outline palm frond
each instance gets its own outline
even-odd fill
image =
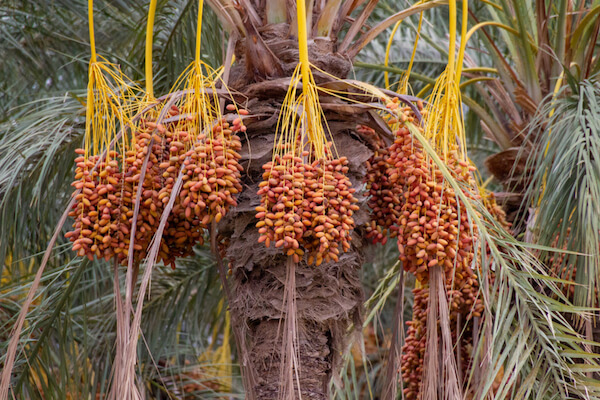
[[[87,81],[87,65],[89,57],[89,42],[80,38],[88,38],[87,15],[87,1],[76,1],[34,2],[18,0],[11,0],[0,5],[0,31],[4,39],[0,44],[0,53],[8,55],[0,60],[0,122],[12,116],[12,108],[26,102],[84,88]],[[138,64],[129,57],[132,47],[132,33],[136,29],[141,10],[137,1],[124,0],[117,2],[99,1],[95,6],[98,15],[96,43],[98,50],[103,54],[111,54],[110,61],[119,63],[129,68]]]
[[[27,328],[21,338],[20,353],[13,371],[12,388],[17,398],[85,398],[107,393],[111,374],[114,348],[116,319],[113,307],[114,298],[111,267],[105,263],[83,261],[78,257],[65,263],[55,262],[45,271],[36,302],[28,315]],[[215,396],[222,390],[232,393],[240,392],[239,371],[227,359],[228,365],[219,365],[212,353],[222,345],[225,309],[217,307],[222,298],[216,267],[206,248],[200,248],[194,257],[181,261],[175,270],[163,267],[157,269],[149,301],[146,305],[142,325],[143,340],[140,349],[139,378],[150,393],[170,393],[176,397],[185,393],[192,398]],[[1,288],[0,299],[2,310],[0,317],[0,350],[6,346],[11,328],[19,312],[19,300],[28,289],[33,279],[34,263],[26,268],[17,260],[6,267],[12,280]],[[233,379],[233,386],[224,387],[226,378]],[[220,376],[229,369],[229,376]]]
[[[555,246],[569,250],[569,254],[559,254],[545,253],[544,259],[559,277],[574,281],[579,285],[574,285],[574,303],[580,306],[598,307],[597,291],[600,284],[600,212],[600,89],[595,81],[582,81],[574,94],[565,88],[541,107],[527,137],[537,151],[531,153],[528,162],[528,170],[533,171],[530,184],[526,193],[526,201],[529,206],[536,208],[535,224],[532,228],[537,243],[548,246]]]
[[[72,177],[74,149],[80,146],[83,137],[85,114],[85,108],[77,93],[63,97],[55,97],[37,101],[16,109],[12,119],[0,125],[0,213],[3,222],[0,227],[0,259],[4,259],[8,249],[11,249],[13,259],[20,259],[41,251],[52,233],[52,227],[58,219],[69,199],[69,183]]]
[[[535,247],[520,242],[511,236],[492,216],[480,201],[470,200],[434,150],[416,129],[411,129],[412,134],[420,141],[447,181],[454,189],[458,198],[465,206],[469,223],[478,230],[479,237],[477,262],[480,267],[481,296],[486,306],[486,311],[478,341],[477,352],[482,359],[479,381],[472,383],[482,397],[489,393],[501,370],[504,377],[495,389],[496,398],[501,399],[518,387],[519,394],[535,391],[540,398],[553,398],[559,393],[562,398],[576,397],[591,398],[599,394],[600,387],[597,382],[584,373],[598,369],[598,356],[585,350],[581,344],[585,341],[566,316],[583,315],[591,309],[572,306],[534,253]],[[493,285],[487,284],[494,273]]]

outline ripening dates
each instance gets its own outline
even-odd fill
[[[177,257],[183,257],[192,254],[194,245],[203,243],[205,230],[213,219],[218,222],[236,202],[235,197],[241,190],[239,158],[240,138],[233,133],[240,131],[243,127],[239,118],[231,126],[224,120],[218,121],[209,134],[198,134],[195,124],[188,120],[157,125],[152,114],[147,114],[133,133],[132,144],[122,154],[111,150],[102,161],[98,155],[86,158],[84,149],[78,149],[77,167],[74,186],[82,191],[76,197],[76,201],[70,216],[75,219],[74,230],[65,234],[73,243],[73,249],[81,256],[109,259],[115,257],[121,264],[126,264],[129,256],[130,236],[134,220],[134,210],[138,191],[140,196],[134,243],[134,260],[139,261],[146,256],[148,247],[158,227],[162,213],[170,199],[175,182],[182,172],[183,188],[175,199],[164,230],[158,256],[165,264],[174,262]],[[169,118],[180,114],[178,106],[172,106],[168,111]]]
[[[307,263],[319,265],[323,262],[338,261],[340,251],[347,251],[350,247],[351,233],[354,228],[353,214],[358,208],[351,183],[346,175],[348,171],[348,158],[316,160],[311,163],[305,163],[303,159],[290,153],[275,156],[275,160],[264,165],[263,181],[259,185],[258,194],[261,198],[261,206],[256,208],[259,232],[259,242],[264,242],[268,248],[273,243],[284,250],[286,255],[291,256],[295,262],[299,262],[306,252],[308,255]]]

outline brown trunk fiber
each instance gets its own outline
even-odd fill
[[[284,23],[260,27],[258,31],[253,28],[252,35],[247,38],[240,39],[236,46],[235,54],[238,61],[232,68],[228,87],[244,92],[249,84],[266,80],[290,77],[298,64],[299,57],[298,48],[298,42],[294,35],[289,34],[289,25]],[[315,66],[338,78],[344,78],[349,74],[352,65],[348,58],[336,52],[336,42],[325,38],[316,38],[309,43],[308,49],[310,62]],[[331,80],[317,71],[313,71],[316,81]]]
[[[297,349],[299,369],[298,374],[302,399],[328,399],[328,383],[338,364],[344,349],[344,337],[352,321],[360,327],[359,306],[362,299],[358,274],[362,260],[356,251],[341,258],[340,263],[326,265],[316,268],[302,263],[296,266]],[[243,265],[236,265],[234,292],[232,307],[237,315],[244,316],[241,322],[243,334],[247,337],[249,356],[256,384],[254,391],[258,399],[271,399],[282,398],[282,338],[287,316],[282,308],[286,273],[285,257],[274,257],[266,264],[253,266],[251,272]],[[296,374],[294,370],[294,387],[297,392]]]

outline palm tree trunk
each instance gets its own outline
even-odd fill
[[[296,394],[298,381],[303,399],[328,399],[328,385],[340,362],[340,356],[344,351],[346,334],[352,323],[360,327],[360,306],[362,299],[359,276],[362,257],[357,249],[341,257],[339,263],[322,265],[318,268],[301,263],[296,266],[295,287],[297,312],[295,316],[288,316],[283,302],[286,280],[286,259],[282,256],[275,256],[266,251],[251,252],[258,247],[251,239],[259,236],[251,232],[245,232],[242,237],[231,238],[236,242],[230,248],[229,257],[234,260],[232,311],[242,319],[237,321],[246,340],[250,365],[246,367],[253,372],[255,384],[254,391],[257,399],[271,399],[282,398],[283,383],[282,377],[287,374],[294,377],[293,384]],[[289,317],[296,318],[298,366],[298,371],[282,371],[284,328]]]
[[[259,234],[257,229],[254,209],[259,203],[257,192],[262,176],[262,165],[271,160],[277,113],[265,113],[272,116],[261,121],[248,121],[248,137],[242,148],[242,163],[246,172],[244,179],[245,188],[238,201],[238,207],[230,212],[219,228],[221,242],[226,248],[225,255],[229,262],[231,289],[230,305],[237,327],[246,345],[245,351],[248,364],[243,369],[254,376],[244,382],[254,382],[256,399],[274,399],[282,395],[282,360],[283,332],[288,317],[283,299],[286,294],[287,258],[275,247],[266,248],[263,243],[258,243]],[[360,277],[364,243],[360,229],[354,231],[351,251],[341,254],[339,262],[308,266],[304,260],[296,265],[294,286],[296,313],[298,368],[297,380],[294,370],[294,385],[297,391],[298,381],[303,399],[327,399],[329,382],[339,366],[350,326],[361,328],[360,310],[363,299]],[[337,121],[332,116],[329,120],[340,155],[349,158],[349,176],[354,187],[360,188],[365,171],[364,163],[372,153],[357,136],[351,136],[353,123]],[[368,219],[366,213],[362,210],[353,215],[358,227]],[[251,112],[261,114],[259,105],[251,108]],[[359,202],[364,202],[364,197],[358,195]]]
[[[280,249],[258,242],[259,234],[256,226],[255,207],[259,205],[258,186],[262,179],[263,165],[271,160],[279,112],[289,84],[289,79],[298,61],[297,41],[288,37],[287,23],[264,27],[249,40],[241,39],[236,48],[237,63],[231,70],[230,87],[244,93],[250,116],[243,120],[247,128],[246,137],[242,137],[243,191],[238,200],[238,205],[219,225],[219,236],[223,254],[229,260],[232,321],[241,337],[240,343],[245,343],[245,349],[238,349],[246,360],[242,370],[246,374],[244,382],[255,386],[245,390],[258,399],[288,398],[292,386],[297,399],[299,391],[303,399],[329,399],[328,386],[340,364],[350,327],[361,329],[360,311],[363,298],[360,276],[364,242],[360,229],[354,230],[351,251],[341,254],[339,262],[308,266],[304,260],[295,265],[295,274],[290,278],[287,258]],[[337,113],[325,111],[329,129],[340,156],[348,156],[350,178],[360,204],[366,200],[359,193],[366,172],[365,163],[373,153],[355,131],[357,123],[365,123],[365,110],[356,111],[364,116]],[[333,51],[333,42],[323,41],[309,45],[311,62],[333,75],[344,78],[350,69],[350,62]],[[284,329],[295,326],[295,351],[298,367],[282,369],[287,356],[284,350]],[[369,219],[362,209],[353,216],[358,227]],[[291,293],[295,296],[294,313],[284,299]],[[314,75],[318,82],[331,79],[320,75]],[[293,382],[282,382],[284,376],[293,378]]]

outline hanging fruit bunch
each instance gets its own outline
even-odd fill
[[[402,349],[401,372],[404,385],[404,395],[407,400],[418,398],[423,375],[423,366],[425,358],[426,340],[426,333],[429,286],[425,285],[414,289],[413,319],[407,323],[408,329],[405,343]],[[457,280],[450,276],[446,283],[446,289],[451,305],[450,323],[452,338],[456,348],[461,349],[459,366],[463,377],[468,376],[473,362],[473,326],[470,317],[480,317],[483,310],[483,305],[478,298],[472,308],[472,302],[468,304],[462,299],[467,296],[471,297],[478,292],[479,280],[472,278],[468,283],[470,288],[452,289]],[[510,226],[504,218],[505,213],[497,204],[492,193],[481,190],[485,206],[497,222],[507,230]],[[488,276],[489,284],[493,286],[494,274]],[[457,328],[457,321],[460,325],[460,333]],[[491,391],[495,393],[495,384]]]
[[[451,302],[450,325],[453,343],[457,349],[461,349],[460,353],[460,360],[458,364],[463,377],[468,375],[473,364],[473,342],[471,316],[480,318],[483,311],[483,303],[477,298],[474,303],[468,300],[476,296],[479,289],[479,281],[473,277],[465,282],[460,289],[452,289],[459,279],[449,277],[446,282],[446,291]],[[417,399],[419,395],[423,374],[422,366],[425,359],[427,314],[429,286],[426,285],[413,290],[414,295],[413,316],[412,321],[407,322],[408,328],[406,340],[402,350],[401,372],[404,383],[404,395],[406,399]],[[482,195],[485,199],[484,204],[492,216],[507,230],[510,226],[504,218],[504,211],[496,204],[493,194],[481,190]],[[494,276],[493,273],[488,276],[489,284],[493,285]],[[457,330],[457,322],[461,328]],[[491,390],[495,392],[495,385]]]
[[[367,237],[374,243],[386,244],[388,237],[395,238],[398,233],[399,220],[402,214],[402,207],[405,201],[404,192],[405,183],[401,181],[402,177],[396,172],[388,174],[391,170],[402,168],[404,160],[397,154],[401,150],[402,144],[397,140],[388,149],[382,139],[375,135],[373,129],[366,127],[359,127],[359,132],[375,136],[374,145],[374,154],[367,162],[367,173],[365,179],[366,188],[369,197],[368,205],[371,211],[370,223],[366,226]],[[395,117],[387,117],[387,123],[396,131],[406,123],[414,123],[417,119],[412,108],[408,106],[400,107],[400,99],[396,98],[386,99],[386,108],[394,113]],[[420,113],[424,115],[423,103],[419,100],[416,105]]]
[[[398,129],[395,145],[398,145],[398,152],[391,152],[396,160],[403,160],[401,168],[395,168],[387,170],[392,181],[398,184],[404,184],[404,201],[399,227],[398,246],[405,269],[415,275],[419,281],[425,283],[429,280],[428,273],[429,269],[438,265],[442,266],[446,277],[456,275],[459,281],[473,279],[474,275],[471,266],[474,254],[473,244],[476,228],[470,226],[464,206],[458,202],[453,188],[446,185],[442,173],[424,153],[421,144],[413,140],[407,128]],[[471,186],[474,182],[470,174],[471,167],[463,161],[458,161],[456,150],[449,152],[447,164],[455,179]],[[469,191],[463,191],[468,197],[476,197]]]
[[[445,292],[449,305],[449,325],[454,345],[465,348],[469,343],[464,343],[464,333],[472,327],[468,322],[475,316],[481,316],[483,304],[479,296],[479,283],[474,268],[476,229],[469,224],[465,207],[458,199],[453,189],[446,183],[442,173],[424,153],[421,143],[413,139],[408,129],[402,128],[397,131],[395,144],[397,151],[389,151],[396,159],[389,164],[397,165],[399,161],[403,167],[389,170],[387,175],[397,177],[397,184],[404,184],[404,201],[397,240],[401,259],[406,270],[414,274],[428,292],[431,270],[442,267],[445,284]],[[457,150],[451,147],[446,163],[455,180],[462,183],[467,187],[473,187],[470,166],[459,158]],[[421,346],[406,347],[406,351],[411,354],[406,357],[407,362],[417,359],[423,362],[425,350],[422,348],[425,334],[417,330],[409,331],[409,335],[415,335],[410,341],[420,342]],[[407,398],[418,398],[418,386],[410,373],[405,373],[404,379],[407,383],[406,394]],[[426,321],[420,320],[423,309],[413,315],[413,323],[420,327],[426,325]],[[463,353],[459,365],[464,366],[470,365],[469,353]],[[458,331],[456,320],[464,321],[468,324]],[[463,193],[469,197],[477,197],[470,191],[465,189]],[[427,327],[427,329],[440,329],[437,327]]]
[[[306,228],[303,219],[302,205],[304,196],[305,174],[305,165],[302,158],[294,154],[293,150],[287,151],[291,146],[280,145],[279,148],[283,154],[275,154],[273,161],[264,165],[263,181],[259,185],[258,195],[261,199],[261,206],[256,208],[256,218],[260,220],[256,225],[259,229],[259,242],[264,242],[268,248],[273,242],[276,247],[281,247],[288,256],[292,256],[295,262],[299,262],[305,251],[300,247]]]
[[[347,157],[331,158],[331,145],[325,150],[325,157],[310,161],[314,150],[302,151],[298,146],[294,149],[295,140],[291,145],[279,145],[272,161],[264,165],[263,181],[259,185],[260,206],[256,208],[260,236],[258,242],[264,242],[268,248],[272,244],[283,249],[286,255],[293,257],[295,262],[299,262],[306,252],[308,256],[308,263],[319,265],[323,262],[337,261],[341,251],[347,251],[350,247],[351,233],[354,227],[353,213],[358,209],[353,193],[355,192],[347,176],[348,168]]]
[[[107,259],[114,257],[122,264],[126,264],[129,256],[130,248],[134,251],[133,259],[138,262],[146,256],[145,251],[158,225],[163,206],[159,198],[159,191],[162,185],[159,158],[162,152],[162,137],[160,132],[164,130],[164,126],[157,126],[152,113],[148,112],[133,126],[130,140],[124,139],[117,149],[108,151],[106,157],[97,155],[85,159],[85,149],[78,150],[76,177],[82,180],[73,184],[77,188],[83,188],[83,192],[77,195],[74,207],[70,214],[75,220],[74,231],[66,235],[72,240],[79,233],[88,236],[86,240],[75,240],[74,249],[81,255],[87,255],[91,260],[94,256]],[[137,208],[136,229],[132,248],[131,246],[131,234],[136,206],[138,191],[141,196]],[[82,242],[88,246],[77,246]],[[98,161],[98,167],[93,168]]]
[[[135,217],[136,203],[138,210],[135,233],[131,244],[131,236],[123,240],[129,245],[129,251],[134,250],[133,259],[135,263],[139,262],[147,256],[147,249],[159,224],[164,206],[158,195],[162,186],[160,165],[160,157],[162,150],[162,143],[165,130],[164,125],[156,123],[156,112],[147,112],[133,133],[133,141],[131,149],[126,152],[122,202],[122,211],[127,212],[133,211]],[[133,217],[125,222],[133,227]],[[119,260],[126,263],[129,252],[126,257]]]
[[[78,151],[76,178],[84,179],[83,186],[89,190],[78,195],[71,216],[75,218],[74,231],[67,234],[71,240],[75,239],[74,248],[81,255],[86,255],[91,259],[95,256],[109,259],[113,257],[122,264],[127,264],[129,259],[137,261],[141,260],[157,226],[161,211],[157,194],[160,187],[160,174],[157,155],[160,151],[160,134],[165,128],[154,123],[159,111],[153,95],[151,73],[151,57],[147,57],[147,73],[146,92],[143,97],[134,95],[132,89],[128,89],[127,101],[114,102],[120,98],[113,94],[109,96],[93,87],[94,79],[90,73],[86,121],[85,149]],[[93,45],[92,4],[90,0],[90,36]],[[77,234],[89,236],[77,243]],[[120,140],[116,141],[116,129],[120,129]],[[92,60],[96,59],[92,44]],[[95,154],[91,158],[87,156],[91,152]],[[96,162],[97,168],[91,168]],[[131,137],[126,133],[131,130]],[[116,74],[111,74],[113,80]]]
[[[421,386],[423,378],[427,338],[427,314],[429,310],[429,285],[413,289],[414,300],[412,320],[407,322],[408,328],[404,346],[402,348],[401,366],[400,371],[404,384],[403,395],[408,400],[418,399],[421,392]],[[456,355],[460,358],[457,363],[461,376],[468,377],[473,363],[473,337],[472,324],[465,324],[458,313],[452,313],[450,319],[452,329],[451,333]],[[460,329],[456,328],[458,322]]]
[[[204,239],[203,234],[204,232],[196,221],[188,221],[185,217],[185,212],[180,203],[176,201],[167,220],[167,224],[163,232],[161,245],[158,257],[166,264],[170,263],[174,266],[175,257],[185,257],[191,254],[194,244],[202,244]],[[179,130],[176,123],[166,123],[164,137],[157,138],[163,143],[159,157],[162,185],[158,193],[158,198],[163,208],[169,202],[174,186],[186,156],[186,149],[192,145],[192,135],[187,131]],[[173,105],[169,111],[170,119],[181,117],[180,107]]]
[[[181,113],[180,118],[176,118],[171,131],[166,138],[163,176],[166,180],[163,192],[159,195],[165,203],[169,200],[173,186],[179,174],[182,174],[183,186],[176,198],[164,232],[160,255],[165,263],[172,263],[175,257],[192,254],[193,245],[203,242],[203,234],[214,223],[218,223],[227,213],[230,208],[237,205],[236,196],[242,189],[240,182],[242,168],[239,163],[241,144],[238,133],[245,130],[240,117],[236,118],[231,125],[223,116],[222,104],[217,94],[216,85],[220,74],[200,59],[203,1],[199,1],[195,59],[181,75],[175,84],[173,90],[180,90],[184,95],[178,100],[178,109]],[[234,104],[231,111],[237,109]]]
[[[322,120],[323,113],[319,103],[319,93],[310,69],[305,29],[299,29],[300,63],[295,70],[281,110],[272,161],[264,165],[263,181],[259,185],[260,206],[256,208],[259,232],[259,242],[264,242],[268,248],[272,243],[298,264],[307,253],[307,263],[319,265],[324,262],[338,261],[340,253],[349,250],[354,223],[353,214],[358,208],[351,183],[347,176],[348,159],[338,155],[333,142],[328,140],[325,131],[326,121]],[[298,10],[299,20],[305,17],[304,5],[300,1]],[[302,93],[296,97],[297,86],[302,82]],[[299,27],[304,27],[299,21]],[[297,110],[302,110],[299,116]]]
[[[395,238],[397,234],[402,205],[404,203],[403,186],[393,182],[387,173],[388,169],[399,168],[401,160],[397,160],[391,153],[397,151],[395,142],[389,149],[381,139],[377,136],[374,145],[374,154],[367,162],[367,173],[365,179],[366,189],[368,193],[368,206],[371,211],[370,223],[366,228],[366,236],[374,243],[387,244],[388,237]],[[395,132],[403,123],[416,121],[416,117],[411,107],[400,107],[400,102],[397,97],[390,99],[384,98],[386,108],[392,112],[392,116],[384,114],[384,118]],[[397,93],[408,94],[408,83],[417,49],[423,17],[423,13],[420,13],[419,23],[411,57],[407,70],[398,83]],[[387,44],[385,58],[385,66],[387,66],[394,36],[402,21],[398,21],[393,29]],[[366,127],[358,127],[359,132],[376,136],[373,129]],[[388,71],[384,71],[384,77],[386,88],[391,88]],[[424,115],[423,103],[419,99],[416,104],[420,113]],[[398,177],[393,175],[394,181],[397,181]],[[399,164],[389,164],[393,161]]]
[[[402,187],[404,192],[397,242],[404,269],[414,274],[423,287],[415,290],[415,304],[413,310],[413,320],[410,326],[403,351],[402,370],[405,387],[404,392],[407,399],[417,399],[424,371],[414,366],[422,365],[425,360],[427,329],[439,329],[439,327],[427,327],[427,314],[430,272],[432,268],[443,267],[445,282],[445,291],[450,307],[449,324],[454,345],[468,349],[470,339],[466,333],[472,326],[468,324],[457,329],[456,320],[469,321],[474,316],[480,316],[483,309],[483,302],[478,298],[479,284],[472,265],[474,257],[473,241],[476,230],[472,231],[463,205],[458,202],[453,189],[446,184],[441,172],[426,155],[420,142],[413,137],[406,126],[397,130],[395,143],[391,146],[389,164],[394,166],[386,171],[393,184]],[[466,184],[473,184],[468,164],[458,160],[456,151],[450,151],[447,164],[455,179]],[[461,370],[471,364],[469,352],[461,353]],[[463,377],[469,371],[463,369]]]
[[[241,147],[240,139],[234,132],[240,130],[241,126],[239,122],[235,125],[231,126],[222,118],[209,129],[208,133],[191,134],[190,132],[176,130],[166,138],[164,162],[160,165],[165,167],[163,174],[164,185],[159,195],[164,204],[169,201],[174,184],[180,171],[183,175],[183,187],[176,198],[163,235],[160,256],[165,263],[171,263],[175,258],[190,255],[195,244],[202,244],[204,232],[209,229],[212,222],[219,222],[232,206],[237,206],[235,196],[241,191],[240,178],[241,167],[238,162],[240,158],[238,151]]]
[[[346,157],[320,160],[313,162],[306,175],[313,178],[313,182],[309,182],[303,203],[303,217],[307,217],[310,211],[312,223],[304,234],[304,245],[308,253],[308,263],[319,265],[323,262],[338,261],[340,250],[344,252],[350,249],[351,232],[354,227],[353,212],[359,209],[353,195],[354,191],[347,176],[348,168],[348,161]]]
[[[455,60],[456,24],[452,24],[449,67],[438,79],[426,109],[418,107],[424,117],[421,126],[411,109],[392,103],[387,107],[393,115],[387,122],[395,133],[394,142],[387,150],[376,149],[376,153],[369,165],[369,177],[373,181],[366,184],[371,196],[372,219],[369,234],[374,241],[384,242],[386,236],[397,238],[400,259],[405,270],[414,274],[418,282],[413,311],[413,320],[409,325],[408,336],[403,350],[402,367],[405,398],[419,399],[421,381],[442,379],[433,375],[443,370],[445,374],[452,373],[454,377],[445,377],[450,382],[457,382],[456,386],[444,388],[445,395],[461,397],[466,381],[459,378],[467,376],[472,362],[472,342],[473,317],[481,317],[484,303],[480,300],[476,245],[478,238],[477,228],[470,223],[464,201],[479,200],[480,196],[473,175],[475,168],[467,161],[459,86],[465,42],[461,42],[461,47]],[[463,349],[452,357],[443,357],[442,363],[437,370],[426,370],[422,368],[427,353],[437,347]],[[427,331],[438,330],[439,343],[427,343]],[[456,1],[450,3],[452,23],[456,15]],[[434,321],[426,319],[433,313],[440,317]],[[437,161],[445,163],[444,167],[433,161],[433,151]],[[437,298],[435,304],[430,304],[429,298]],[[463,19],[463,31],[466,30],[466,19]],[[447,181],[449,173],[452,178],[452,185]],[[463,18],[468,14],[464,8]]]
[[[404,346],[402,348],[401,369],[402,380],[405,382],[403,391],[404,397],[408,400],[417,399],[423,375],[423,367],[425,358],[427,317],[428,294],[429,290],[421,287],[413,289],[414,300],[412,321],[407,322],[408,328]]]
[[[422,128],[408,126],[397,131],[396,140],[398,151],[394,161],[403,160],[401,169],[397,169],[399,183],[404,185],[405,195],[398,237],[398,247],[404,268],[413,273],[424,288],[428,288],[429,299],[437,298],[436,304],[427,303],[428,314],[440,315],[439,319],[425,321],[427,331],[436,330],[441,334],[439,343],[426,343],[425,352],[416,351],[407,361],[424,358],[428,354],[438,354],[433,349],[459,349],[472,350],[472,344],[464,333],[473,329],[473,317],[480,317],[483,310],[483,303],[479,297],[479,283],[476,246],[478,239],[477,228],[470,223],[464,201],[479,200],[479,193],[472,175],[475,169],[470,165],[466,156],[465,139],[460,92],[459,87],[466,41],[462,40],[456,53],[456,1],[450,1],[450,44],[448,66],[437,80],[429,100]],[[444,389],[444,396],[462,397],[462,391],[468,388],[468,369],[471,364],[472,351],[460,351],[451,356],[446,354],[439,369],[449,376],[448,381],[457,383]],[[405,389],[407,398],[420,398],[420,385],[412,385],[407,381],[416,379],[405,373],[403,377],[409,386]],[[428,368],[418,379],[427,382],[443,379],[438,371]],[[467,26],[468,4],[463,1],[461,38],[465,38]],[[452,179],[453,185],[446,180]],[[420,319],[418,311],[416,321]]]
[[[98,155],[86,157],[86,149],[77,149],[75,180],[72,184],[79,193],[75,195],[76,201],[73,208],[69,214],[75,220],[73,226],[74,230],[69,232],[65,236],[73,242],[73,249],[80,256],[87,256],[90,260],[95,257],[109,259],[115,255],[115,250],[119,249],[117,233],[120,228],[120,219],[119,209],[112,206],[118,201],[120,175],[118,154],[112,150],[104,157]]]
[[[84,140],[84,147],[76,150],[74,189],[75,202],[69,214],[74,220],[73,229],[65,235],[73,244],[73,249],[80,256],[86,256],[90,259],[99,258],[109,259],[122,251],[124,245],[118,238],[128,228],[122,226],[122,221],[129,216],[122,215],[120,207],[120,196],[122,189],[122,149],[127,146],[127,137],[116,133],[119,128],[124,129],[132,123],[131,105],[137,101],[137,87],[120,70],[117,66],[106,61],[96,54],[93,24],[93,0],[88,1],[91,55],[89,67],[86,107],[86,120]],[[115,147],[116,151],[111,149],[111,145]]]
[[[387,169],[391,167],[388,163],[389,159],[389,150],[383,141],[379,137],[375,135],[375,131],[371,128],[360,126],[356,129],[361,133],[366,134],[377,138],[374,144],[374,151],[373,155],[366,163],[367,172],[365,178],[366,190],[368,194],[368,200],[367,204],[371,211],[370,223],[366,227],[366,237],[370,239],[374,243],[380,243],[385,244],[389,237],[396,237],[396,231],[391,228],[396,226],[400,215],[400,209],[402,202],[402,188],[391,184],[390,180],[387,174]]]
[[[241,191],[239,155],[241,144],[237,133],[246,129],[238,116],[230,125],[222,115],[220,102],[216,94],[217,73],[199,59],[202,6],[200,1],[196,58],[178,80],[173,90],[181,89],[181,95],[167,107],[154,98],[152,82],[151,46],[147,46],[146,67],[146,92],[142,99],[137,99],[128,92],[130,101],[116,104],[114,92],[101,96],[99,101],[93,102],[97,89],[87,90],[93,101],[88,101],[88,131],[86,135],[86,148],[78,150],[76,181],[72,184],[82,192],[76,195],[76,203],[70,215],[75,219],[74,230],[67,234],[79,255],[109,259],[115,257],[121,264],[138,263],[147,256],[147,250],[158,227],[163,210],[171,198],[175,183],[181,173],[184,185],[176,197],[162,237],[158,259],[173,266],[176,258],[191,255],[195,244],[203,243],[205,231],[213,221],[219,222],[231,207],[236,205],[235,196]],[[116,118],[120,118],[122,130],[131,128],[131,136],[123,135],[115,150],[106,152],[116,129]],[[152,13],[150,13],[147,40],[152,43]],[[101,112],[109,108],[116,113],[108,118]],[[137,114],[136,118],[125,119],[123,115]],[[104,150],[106,155],[99,155],[99,150]]]

